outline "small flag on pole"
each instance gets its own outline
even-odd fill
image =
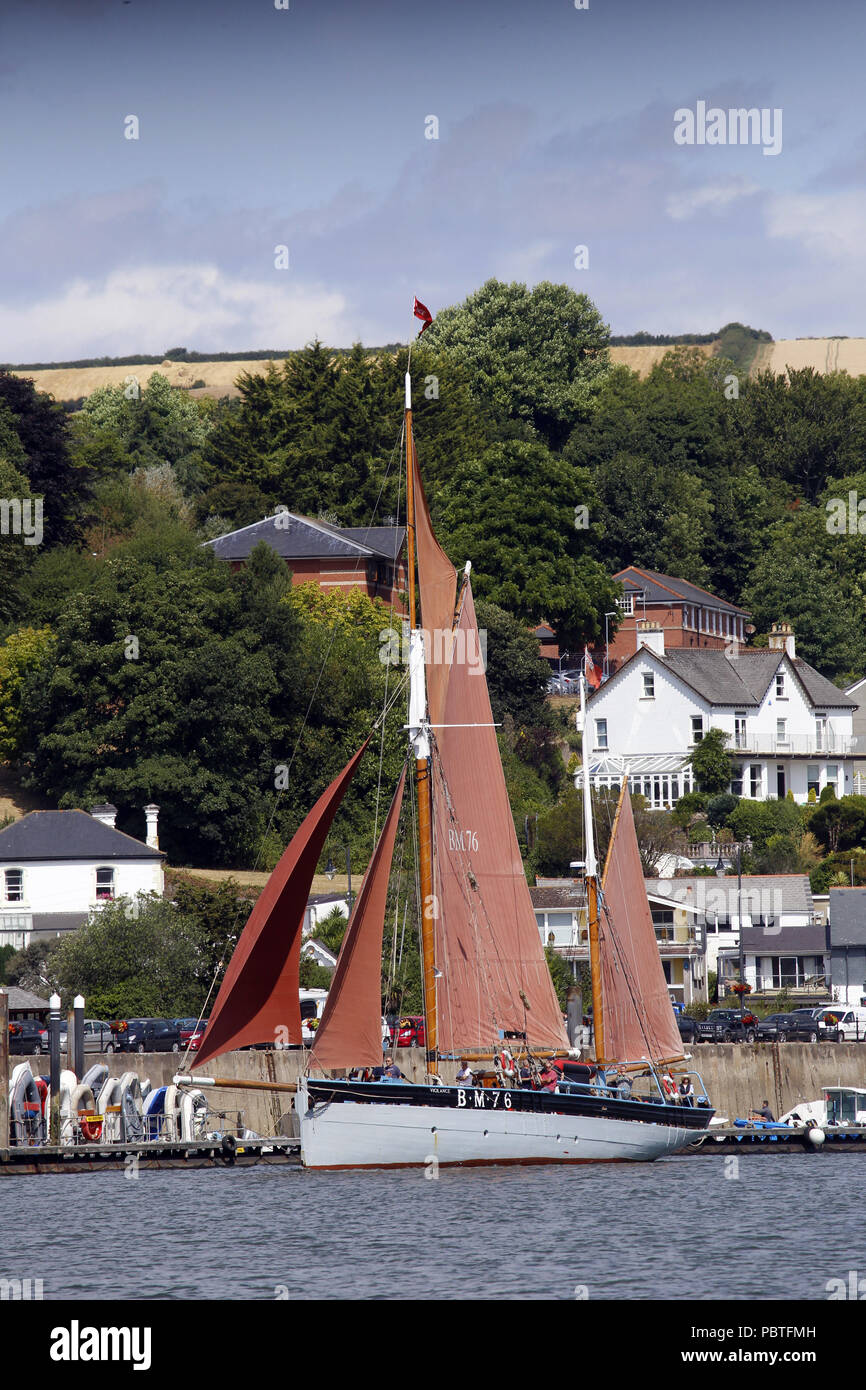
[[[593,689],[598,689],[601,683],[601,679],[596,667],[592,655],[587,647],[585,647],[584,660],[584,674],[588,685]]]
[[[415,296],[414,301],[413,314],[417,319],[424,321],[418,335],[419,338],[433,320],[433,317],[428,309]]]

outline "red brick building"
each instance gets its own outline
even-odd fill
[[[664,633],[665,651],[678,647],[724,649],[734,642],[746,643],[751,614],[686,581],[629,565],[612,577],[625,588],[621,606],[622,617],[615,635],[611,636],[607,650],[602,645],[595,648],[596,661],[607,659],[607,670],[610,675],[638,650],[641,625],[646,622],[661,626]]]
[[[218,558],[227,562],[236,570],[246,563],[254,546],[263,541],[272,547],[286,562],[292,572],[293,585],[314,581],[321,589],[360,589],[369,597],[377,597],[398,608],[402,606],[401,595],[407,591],[407,572],[404,554],[406,531],[403,527],[344,528],[283,511],[261,521],[228,533],[209,542]]]

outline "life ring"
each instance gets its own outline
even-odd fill
[[[78,1121],[83,1139],[87,1142],[96,1142],[101,1138],[103,1126],[103,1117],[99,1115],[88,1115],[78,1112]]]
[[[504,1075],[509,1077],[515,1075],[515,1069],[513,1056],[508,1049],[503,1048],[498,1056],[497,1060],[500,1068]]]
[[[230,1134],[223,1135],[221,1146],[224,1162],[229,1165],[234,1164],[236,1156],[237,1144],[236,1137]]]
[[[677,1101],[679,1097],[678,1090],[676,1084],[670,1076],[662,1076],[662,1088],[666,1097],[670,1097],[672,1100]]]

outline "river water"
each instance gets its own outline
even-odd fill
[[[132,1180],[123,1171],[9,1178],[3,1182],[0,1276],[43,1279],[44,1299],[458,1299],[828,1299],[828,1281],[866,1273],[866,1221],[862,1201],[866,1154],[746,1154],[735,1156],[691,1155],[635,1165],[443,1170],[432,1180],[419,1171],[315,1173],[283,1166],[185,1171],[142,1171]]]

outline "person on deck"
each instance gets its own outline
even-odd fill
[[[679,1092],[681,1103],[688,1105],[694,1105],[694,1099],[695,1095],[693,1086],[690,1078],[686,1075],[682,1080],[679,1087]]]
[[[768,1100],[765,1099],[760,1110],[753,1110],[750,1114],[749,1119],[759,1119],[773,1123],[775,1123],[775,1118],[769,1106]]]
[[[560,1079],[560,1075],[548,1061],[544,1067],[539,1078],[541,1089],[550,1092],[554,1092]]]
[[[460,1066],[456,1078],[456,1084],[463,1086],[471,1086],[473,1082],[474,1076],[473,1071],[465,1059],[460,1058]]]

